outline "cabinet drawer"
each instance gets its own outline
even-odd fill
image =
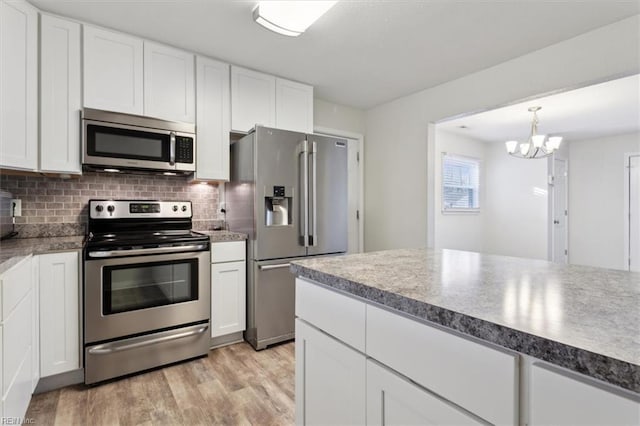
[[[534,362],[531,368],[530,390],[530,415],[529,424],[533,426],[542,425],[640,425],[640,397],[620,390],[607,387],[603,384],[592,379],[540,362]]]
[[[245,243],[244,241],[235,241],[233,242],[218,242],[211,244],[211,255],[212,263],[216,263],[236,261],[244,261],[246,256]]]
[[[366,333],[367,355],[386,365],[431,391],[456,404],[485,420],[495,424],[516,424],[518,413],[518,356],[485,346],[462,337],[367,304],[367,328]]]
[[[29,256],[21,261],[6,272],[0,277],[1,305],[0,320],[4,321],[9,316],[11,312],[31,288],[31,256]]]
[[[296,316],[303,319],[318,328],[364,353],[365,347],[365,303],[332,290],[320,286],[309,281],[296,278]]]

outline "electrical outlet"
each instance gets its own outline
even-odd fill
[[[16,217],[22,216],[21,209],[22,211],[21,200],[19,199],[12,199],[12,203],[11,206],[12,210],[12,215]]]

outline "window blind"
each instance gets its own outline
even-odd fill
[[[474,158],[458,156],[449,154],[444,154],[442,160],[442,209],[445,211],[475,211],[479,210],[479,183],[480,161]]]

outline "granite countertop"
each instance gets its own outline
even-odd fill
[[[545,261],[452,250],[406,249],[296,261],[290,266],[293,273],[399,311],[404,314],[426,320],[616,385],[640,394],[640,273],[571,265],[562,265]]]
[[[4,272],[19,262],[26,256],[40,254],[57,251],[76,250],[82,249],[84,236],[67,236],[65,237],[23,238],[7,240],[0,242],[0,273]]]
[[[211,243],[219,242],[238,241],[243,241],[247,239],[247,235],[242,233],[235,232],[222,230],[196,230],[196,231],[210,236]]]

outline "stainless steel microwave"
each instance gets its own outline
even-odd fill
[[[163,172],[167,174],[188,174],[195,171],[196,141],[194,124],[175,122],[128,114],[85,108],[81,111],[82,125],[82,139],[83,149],[82,158],[83,168],[87,170],[110,171],[133,170],[151,172]]]

